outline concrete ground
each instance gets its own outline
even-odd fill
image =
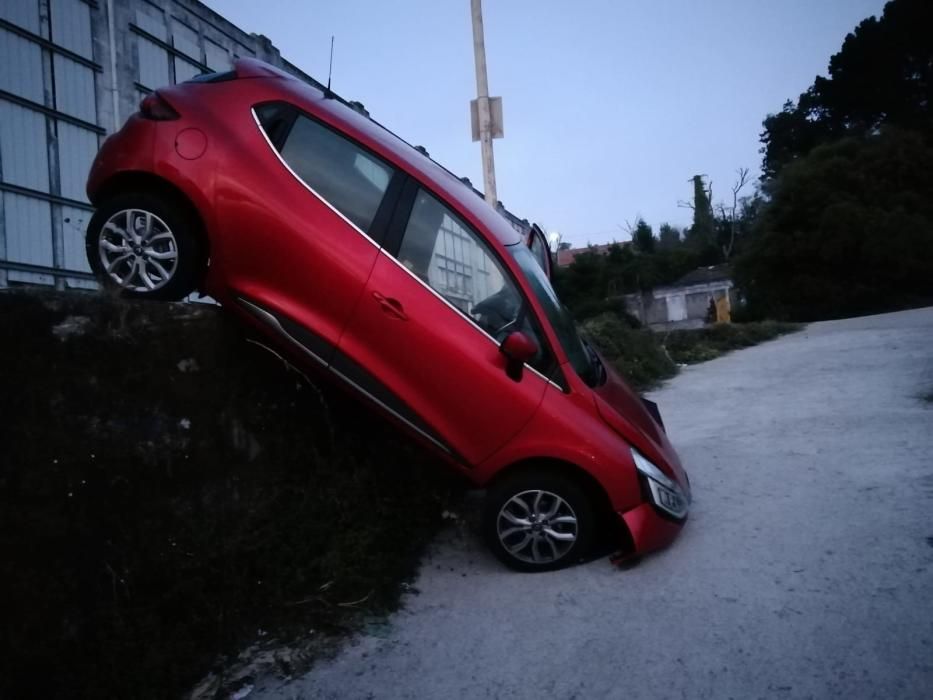
[[[334,660],[287,684],[271,680],[255,688],[252,698],[781,698],[932,698],[933,689],[933,405],[920,398],[933,392],[933,308],[879,316],[814,324],[802,332],[690,368],[654,394],[674,442],[691,474],[695,499],[689,523],[676,544],[626,571],[615,569],[604,559],[551,574],[521,575],[504,571],[467,529],[454,530],[435,546],[403,611],[385,627],[355,641]]]

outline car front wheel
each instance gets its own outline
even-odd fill
[[[593,538],[594,518],[592,504],[584,491],[575,480],[559,473],[529,471],[505,478],[491,487],[486,498],[483,521],[486,540],[495,555],[508,566],[517,570],[529,572],[554,570],[575,563],[587,554]]]

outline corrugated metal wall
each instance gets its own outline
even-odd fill
[[[250,35],[222,19],[196,0],[113,0],[116,70],[110,71],[111,43],[106,0],[0,0],[0,287],[18,284],[54,285],[59,288],[95,288],[84,251],[84,232],[93,212],[84,192],[88,169],[103,137],[126,120],[143,96],[164,85],[185,80],[207,70],[227,70],[238,56],[258,56],[313,82],[286,62],[266,39]]]
[[[73,234],[66,260],[64,218],[87,220],[91,209],[83,192],[87,171],[104,130],[98,126],[95,75],[102,69],[94,62],[91,6],[83,0],[1,0],[0,5],[0,203],[0,285],[23,283],[72,287],[90,284],[89,268],[84,257],[74,255]]]

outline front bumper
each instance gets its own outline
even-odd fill
[[[636,557],[664,547],[670,544],[677,537],[687,520],[676,521],[659,514],[655,506],[650,503],[646,502],[626,512],[618,514],[627,528],[632,540],[633,550],[631,554]]]

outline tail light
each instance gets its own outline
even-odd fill
[[[147,96],[140,102],[139,109],[141,114],[144,118],[159,121],[167,121],[179,119],[181,117],[174,108],[157,92],[153,92]]]

